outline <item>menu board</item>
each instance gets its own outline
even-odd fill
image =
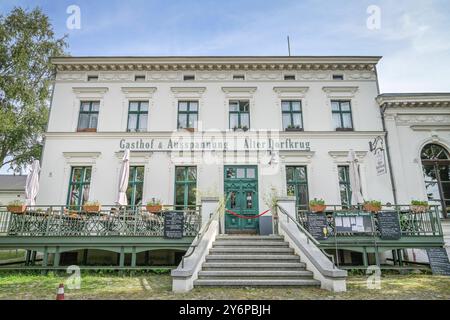
[[[172,211],[168,211],[164,213],[164,237],[167,238],[175,239],[179,239],[183,237],[184,219],[184,213],[182,212]]]
[[[386,240],[399,240],[401,237],[401,230],[399,218],[397,212],[392,211],[390,212],[381,212],[377,214],[379,230],[380,230],[380,235],[381,239]]]
[[[450,276],[450,264],[447,252],[445,248],[429,248],[431,249],[427,249],[427,253],[432,271],[433,274],[437,275],[441,275]]]
[[[317,240],[325,240],[328,238],[327,219],[326,215],[325,214],[315,213],[307,213],[308,228],[308,232]]]
[[[371,233],[373,230],[372,218],[371,213],[365,212],[336,212],[334,216],[335,222],[335,229],[337,233]]]

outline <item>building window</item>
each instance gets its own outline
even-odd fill
[[[334,127],[336,131],[352,131],[353,127],[351,107],[350,101],[331,101],[332,110],[332,114]]]
[[[282,111],[282,115],[283,129],[286,131],[303,131],[303,125],[302,110],[301,101],[281,101]]]
[[[340,189],[341,204],[343,208],[347,208],[352,205],[351,204],[351,200],[352,194],[349,175],[349,166],[338,166],[339,187]]]
[[[90,75],[87,77],[87,81],[90,82],[94,82],[98,81],[98,75]]]
[[[247,131],[250,127],[249,101],[245,101],[239,100],[241,101],[229,101],[229,128],[235,130],[241,129]]]
[[[131,101],[129,104],[128,119],[127,132],[142,132],[147,130],[148,114],[148,102],[144,101]]]
[[[96,101],[85,101],[81,103],[78,125],[77,131],[81,131],[96,132],[97,130],[98,119],[99,109],[100,102]]]
[[[243,80],[241,81],[245,80],[245,76],[243,75],[233,75],[233,80]]]
[[[144,166],[130,166],[129,181],[127,190],[126,195],[127,195],[128,205],[133,206],[138,206],[142,205],[143,192],[144,174]]]
[[[184,75],[183,78],[184,81],[194,81],[195,79],[195,75]]]
[[[196,191],[197,175],[197,171],[196,167],[190,166],[180,166],[175,168],[175,206],[177,210],[195,207],[196,203]]]
[[[286,169],[287,193],[288,196],[296,196],[296,204],[303,210],[307,210],[309,205],[308,183],[307,178],[307,166],[287,166]]]
[[[72,206],[81,206],[88,201],[90,188],[91,177],[92,167],[72,167],[70,179],[69,184],[68,196],[67,201],[67,205]]]
[[[178,106],[178,129],[189,128],[193,129],[197,128],[198,114],[198,101],[179,101]]]
[[[344,80],[344,76],[342,75],[338,75],[336,74],[332,76],[332,79],[335,80],[340,81]]]
[[[295,75],[284,75],[284,80],[288,81],[292,81],[297,79],[296,78]]]
[[[135,75],[135,82],[145,82],[146,77],[144,76],[146,75]]]

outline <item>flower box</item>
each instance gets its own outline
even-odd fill
[[[323,204],[324,205],[320,204],[315,204],[317,205],[310,205],[310,208],[311,212],[316,213],[323,213],[326,209],[327,206]]]
[[[21,214],[25,213],[27,207],[24,203],[23,205],[13,205],[7,206],[7,211],[8,211],[14,214]]]
[[[381,206],[368,203],[366,204],[364,204],[363,207],[364,211],[370,212],[374,212],[376,213],[380,211],[381,211]]]
[[[147,211],[151,213],[158,213],[162,211],[162,205],[147,205],[146,208]]]
[[[101,205],[99,204],[97,205],[83,205],[83,210],[88,213],[97,213],[101,211]]]
[[[410,208],[411,212],[415,214],[419,214],[426,213],[428,210],[428,206],[424,205],[411,205]]]

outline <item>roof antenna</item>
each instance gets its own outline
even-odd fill
[[[289,36],[287,36],[287,40],[288,50],[288,55],[291,56],[290,44],[290,40]]]

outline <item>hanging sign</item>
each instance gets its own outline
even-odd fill
[[[375,153],[376,164],[376,168],[377,174],[378,176],[382,175],[387,174],[387,168],[385,158],[385,153],[383,149],[378,149]]]

